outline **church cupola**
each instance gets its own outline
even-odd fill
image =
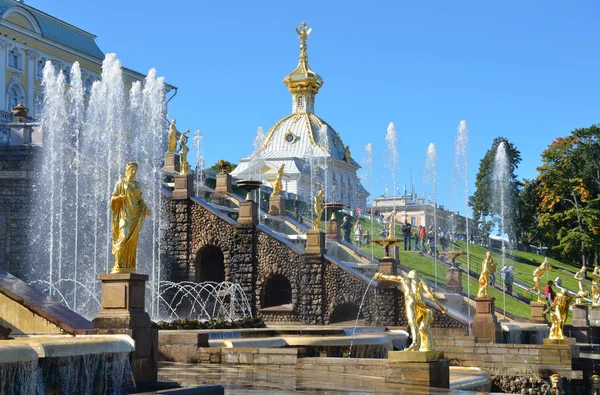
[[[307,27],[306,23],[302,22],[301,26],[295,29],[301,42],[300,47],[301,51],[298,64],[294,71],[288,74],[283,81],[292,95],[292,101],[293,113],[300,113],[305,112],[310,113],[314,113],[314,103],[315,97],[324,82],[322,78],[310,68],[308,64],[307,47],[306,42],[308,39],[312,29]]]

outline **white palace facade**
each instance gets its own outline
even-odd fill
[[[296,30],[301,42],[300,48],[301,52],[297,67],[283,79],[292,96],[292,112],[280,120],[267,132],[261,145],[248,157],[240,159],[240,165],[230,174],[239,179],[251,178],[260,180],[266,185],[273,185],[278,169],[285,164],[284,171],[290,178],[282,178],[284,192],[299,196],[303,200],[310,201],[320,187],[325,190],[326,200],[341,202],[352,207],[365,207],[368,194],[356,174],[360,166],[352,157],[349,147],[344,144],[339,134],[325,121],[314,113],[315,98],[324,80],[308,66],[308,61],[306,41],[311,30],[304,23]]]

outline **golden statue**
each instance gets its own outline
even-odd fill
[[[218,165],[221,174],[224,174],[228,172],[231,166],[230,162],[221,159],[221,160],[218,161]]]
[[[489,296],[488,289],[491,275],[495,273],[497,266],[492,257],[491,251],[487,251],[486,256],[482,264],[482,270],[478,281],[479,287],[477,297],[482,297]]]
[[[431,329],[431,325],[433,321],[433,314],[430,308],[428,308],[423,297],[424,294],[436,303],[443,314],[447,313],[446,309],[441,305],[426,283],[419,278],[415,270],[411,270],[407,276],[397,275],[387,275],[379,272],[375,274],[374,279],[387,281],[397,283],[401,285],[404,296],[405,310],[407,319],[411,334],[412,343],[405,351],[434,351],[434,343]]]
[[[187,147],[188,133],[191,131],[187,128],[186,132],[181,134],[180,139],[179,149],[180,161],[180,175],[187,175],[189,171],[189,164],[187,160],[187,155],[190,149]]]
[[[319,229],[319,226],[324,208],[324,201],[323,197],[324,193],[322,189],[319,189],[317,196],[314,197],[314,204],[313,208],[315,216],[315,219],[313,228],[315,229]]]
[[[176,121],[177,120],[173,119],[169,127],[168,136],[168,147],[167,152],[170,153],[174,153],[176,149],[177,143],[177,135],[178,131],[175,125],[176,125]]]
[[[283,172],[285,166],[285,162],[284,164],[282,164],[278,171],[278,173],[273,190],[271,196],[277,196],[281,193],[282,189],[282,177],[291,177]]]
[[[600,266],[596,266],[591,276],[592,276],[592,287],[591,285],[592,293],[592,306],[600,306]]]
[[[558,374],[554,374],[550,376],[551,389],[550,387],[550,395],[561,395],[563,394],[562,387],[562,377]]]
[[[348,162],[352,159],[351,156],[350,146],[348,145],[344,148],[345,152],[343,160],[344,160]]]
[[[582,265],[582,267],[574,276],[574,277],[578,282],[579,290],[576,296],[576,299],[575,304],[579,305],[582,304],[582,300],[589,295],[589,291],[586,288],[584,283],[586,267]]]
[[[547,259],[546,257],[539,267],[534,270],[533,275],[533,279],[534,285],[530,288],[524,291],[523,294],[525,295],[529,292],[537,290],[538,302],[542,301],[541,300],[542,290],[541,286],[540,281],[543,276],[545,272],[553,270],[548,263]]]
[[[566,321],[569,310],[569,306],[572,304],[574,297],[570,295],[566,289],[562,288],[561,292],[556,296],[555,300],[551,303],[550,307],[552,310],[550,313],[551,320],[551,325],[549,337],[551,339],[564,339],[563,328]]]
[[[395,239],[395,233],[396,211],[394,208],[393,210],[388,218],[388,239]]]
[[[131,273],[135,272],[136,266],[136,253],[139,234],[142,228],[145,217],[151,213],[142,197],[142,191],[140,185],[135,179],[138,168],[137,162],[129,162],[125,168],[125,177],[120,179],[116,184],[111,197],[112,233],[112,251],[115,258],[114,265],[110,273],[120,273],[124,272]]]
[[[591,395],[600,395],[600,376],[596,374],[595,374],[590,377],[591,387]]]

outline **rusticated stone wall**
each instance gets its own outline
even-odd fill
[[[23,276],[21,263],[25,261],[29,240],[28,236],[29,220],[31,213],[32,182],[37,163],[35,159],[37,154],[41,148],[29,146],[0,146],[0,268],[1,268],[18,277]]]
[[[367,283],[352,273],[339,266],[333,262],[326,260],[325,263],[324,276],[325,280],[324,287],[325,323],[329,325],[332,314],[337,306],[347,303],[353,304],[360,307],[368,285]],[[367,322],[371,320],[371,301],[375,288],[371,288],[366,294],[364,304],[361,311]]]

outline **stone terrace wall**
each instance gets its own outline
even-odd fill
[[[582,371],[572,371],[572,359],[579,357],[579,350],[578,346],[559,345],[491,344],[475,343],[475,337],[461,336],[463,337],[435,337],[436,349],[444,352],[451,366],[463,366],[478,367],[487,372],[492,376],[494,384],[504,390],[516,391],[520,393],[521,388],[535,388],[534,393],[543,393],[543,381],[556,372],[569,380],[582,380],[583,376]]]
[[[364,295],[368,285],[365,281],[331,261],[326,260],[324,272],[325,280],[325,323],[329,325],[332,314],[337,306],[346,303],[350,303],[360,307]],[[362,310],[363,315],[367,321],[371,321],[371,301],[374,291],[374,287],[367,293]]]
[[[262,312],[263,318],[268,321],[294,321],[299,320],[298,312],[302,309],[298,289],[307,290],[312,284],[308,281],[302,281],[301,276],[301,272],[305,262],[305,256],[264,231],[257,230],[257,277],[255,289],[255,297],[257,310],[261,308],[263,302],[265,285],[270,278],[275,275],[281,275],[287,278],[291,286],[293,312],[269,311]]]
[[[32,182],[34,174],[36,156],[41,148],[37,147],[15,146],[0,146],[0,268],[1,268],[18,277],[22,276],[21,269],[21,264],[26,258],[29,225],[28,219],[31,212]]]

